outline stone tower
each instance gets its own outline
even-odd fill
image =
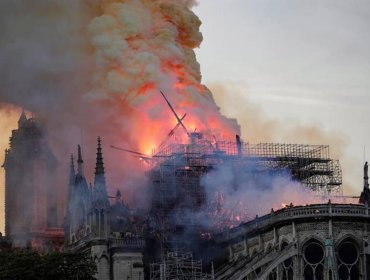
[[[62,229],[58,229],[57,212],[57,203],[55,173],[57,162],[48,145],[46,133],[42,126],[36,122],[35,118],[28,118],[23,110],[18,122],[18,129],[13,130],[10,139],[10,147],[5,152],[5,160],[2,167],[5,169],[5,233],[12,241],[14,247],[31,247],[38,250],[52,250],[59,249],[62,244],[63,237],[63,233]]]
[[[369,207],[370,203],[370,193],[369,184],[368,167],[368,162],[365,162],[364,167],[364,182],[363,191],[362,191],[359,199],[359,203],[368,205]]]

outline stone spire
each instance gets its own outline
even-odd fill
[[[101,144],[101,140],[99,136],[97,142],[97,153],[95,173],[94,185],[92,193],[92,208],[95,212],[94,213],[98,213],[99,217],[98,223],[95,223],[93,231],[97,237],[102,237],[107,238],[109,231],[109,224],[107,216],[109,212],[110,205],[109,205],[105,175],[103,159]]]
[[[365,162],[364,169],[364,183],[363,190],[360,196],[359,202],[363,204],[369,205],[370,207],[370,192],[369,185],[368,168],[368,162]]]
[[[27,122],[27,118],[25,112],[23,107],[21,115],[18,121],[18,127],[20,128],[24,126]]]
[[[121,193],[119,189],[117,189],[115,200],[116,203],[120,203],[121,201],[121,197],[122,197]]]
[[[65,241],[69,244],[69,240],[70,236],[69,237],[71,227],[72,213],[71,205],[73,204],[73,197],[75,194],[75,188],[76,178],[73,153],[72,155],[71,153],[70,162],[70,171],[69,178],[68,199],[68,203],[67,214],[65,218],[65,222],[64,226],[66,235],[65,237]]]
[[[78,156],[77,163],[78,165],[77,170],[77,174],[82,176],[84,175],[83,168],[83,163],[81,150],[81,146],[79,144],[78,147]]]
[[[368,168],[368,162],[365,162],[364,169],[364,189],[367,188],[365,189],[369,189],[369,183]]]
[[[69,186],[73,186],[75,182],[75,175],[76,175],[75,173],[74,158],[72,153],[70,160],[71,158],[70,169],[69,185]]]
[[[75,184],[76,178],[74,162],[74,158],[72,154],[71,155],[70,161],[71,159],[70,166],[69,184],[69,186],[68,195],[69,199],[70,201],[73,195]]]
[[[97,153],[96,163],[95,174],[94,185],[94,189],[96,193],[101,193],[105,195],[107,194],[106,185],[105,175],[103,159],[101,144],[101,140],[99,136],[98,138]]]
[[[99,136],[97,141],[98,141],[96,162],[95,173],[96,176],[101,175],[105,176],[104,175],[105,173],[104,170],[104,166],[102,153],[101,142],[101,140]]]

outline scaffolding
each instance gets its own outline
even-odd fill
[[[263,143],[255,144],[230,142],[222,141],[215,143],[202,139],[200,139],[189,144],[170,144],[162,148],[158,151],[153,151],[152,160],[152,168],[167,169],[172,165],[173,176],[178,169],[173,167],[183,165],[185,168],[203,172],[207,170],[211,167],[226,162],[231,162],[249,168],[254,164],[255,167],[259,166],[261,171],[265,170],[276,171],[284,169],[289,171],[293,179],[298,181],[318,194],[324,194],[342,195],[342,173],[339,161],[331,159],[328,145],[281,144],[277,143]]]
[[[200,232],[201,229],[197,223],[195,215],[202,206],[204,202],[205,196],[203,190],[200,186],[200,179],[207,171],[207,166],[189,166],[185,164],[180,160],[167,160],[159,165],[151,171],[151,176],[154,192],[152,199],[152,206],[155,223],[155,230],[160,239],[161,253],[164,253],[179,246],[182,242],[177,237],[182,235],[185,227],[190,232]],[[189,243],[192,236],[187,236]]]
[[[150,265],[150,279],[153,280],[210,280],[215,279],[210,275],[204,274],[202,270],[202,261],[197,261],[193,259],[192,253],[184,253],[177,251],[172,252],[168,252],[164,260],[160,263],[155,263]]]
[[[198,136],[191,139],[190,144],[180,144],[172,143],[162,147],[158,151],[154,151],[150,163],[150,169],[149,173],[154,191],[152,206],[152,219],[155,225],[152,230],[159,240],[162,254],[161,258],[164,259],[166,252],[179,248],[191,249],[184,244],[184,232],[191,232],[195,235],[186,235],[187,243],[192,238],[196,239],[200,236],[209,236],[204,225],[207,221],[203,221],[199,225],[199,210],[203,210],[207,198],[204,189],[201,185],[201,180],[204,175],[223,164],[227,164],[239,172],[243,172],[243,176],[251,176],[260,177],[265,174],[288,173],[291,177],[319,195],[342,195],[342,175],[339,160],[331,160],[329,152],[329,146],[323,145],[309,145],[268,143],[252,144],[240,142],[210,141]],[[233,213],[225,213],[224,217],[216,215],[218,219],[227,221]],[[220,207],[216,202],[212,206],[217,212]],[[212,220],[211,216],[202,218],[204,220]]]

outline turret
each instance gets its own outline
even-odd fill
[[[69,192],[68,194],[69,200],[73,194],[73,190],[74,190],[76,176],[75,172],[74,159],[73,154],[71,154],[70,161],[70,166],[69,183]]]
[[[75,181],[76,177],[75,170],[73,154],[71,154],[70,161],[70,172],[69,176],[68,193],[68,206],[67,213],[65,219],[64,225],[65,237],[65,245],[68,245],[71,241],[71,234],[72,234],[71,230],[72,212],[73,212],[72,203],[75,187]]]
[[[71,154],[70,161],[70,171],[69,182],[69,186],[73,186],[75,181],[75,174],[76,176],[75,172],[74,159],[73,154]]]
[[[364,169],[364,183],[363,190],[360,196],[359,203],[370,205],[370,193],[369,184],[368,179],[369,181],[368,172],[368,162],[365,162]]]
[[[369,189],[369,183],[368,168],[368,162],[365,162],[364,169],[364,189],[367,188],[365,189]]]
[[[84,176],[83,160],[82,157],[81,147],[82,146],[78,145],[78,150],[77,169],[77,173],[75,177],[74,187],[75,189],[79,194],[80,195],[88,197],[89,191],[88,185]]]
[[[83,167],[83,163],[82,156],[81,147],[82,146],[78,145],[78,158],[77,163],[78,165],[77,170],[77,174],[83,177],[84,176]]]
[[[28,120],[27,119],[24,109],[22,109],[22,112],[20,117],[18,121],[18,128],[24,127],[26,124]]]
[[[122,197],[121,193],[119,189],[117,189],[115,200],[115,203],[120,203],[121,201],[121,197]]]

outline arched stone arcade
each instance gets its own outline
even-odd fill
[[[229,257],[229,263],[216,270],[216,279],[243,279],[252,280],[256,279],[281,280],[359,280],[370,279],[370,253],[368,239],[368,224],[370,220],[368,208],[362,205],[329,204],[285,208],[250,222],[217,237],[218,242],[223,245]]]

